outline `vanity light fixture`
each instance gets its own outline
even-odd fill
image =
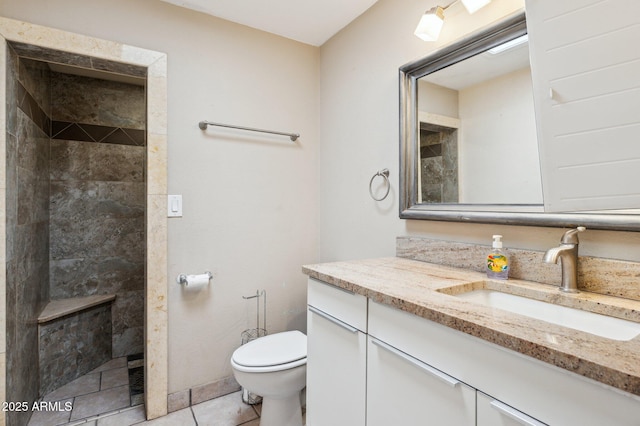
[[[425,41],[434,41],[438,39],[441,30],[444,22],[444,9],[440,6],[435,6],[424,13],[414,33],[418,37]]]
[[[444,23],[444,11],[457,2],[461,1],[464,6],[470,14],[471,14],[488,4],[492,0],[457,0],[444,7],[440,6],[436,6],[426,11],[421,18],[414,33],[415,35],[425,41],[436,41],[438,38]]]

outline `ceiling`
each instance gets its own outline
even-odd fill
[[[495,54],[491,54],[490,51],[484,52],[420,78],[421,81],[425,81],[454,90],[461,90],[507,74],[530,66],[528,43],[523,43],[502,52]]]
[[[320,46],[374,4],[378,0],[223,0],[161,0],[175,5],[209,14],[227,20],[308,44],[316,46]]]

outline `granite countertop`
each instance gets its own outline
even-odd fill
[[[439,291],[454,286],[487,281],[486,275],[482,273],[396,257],[304,265],[303,272],[311,277],[367,297],[375,301],[422,317],[471,335],[627,392],[640,396],[640,337],[625,341],[614,340],[486,306],[457,298]],[[640,322],[640,302],[632,300],[586,292],[581,292],[575,295],[558,295],[557,287],[528,281],[510,279],[506,281],[491,281],[497,286],[516,286],[521,295],[527,295],[528,291],[546,295],[547,301],[555,302],[559,299],[579,307],[590,304],[602,313]]]

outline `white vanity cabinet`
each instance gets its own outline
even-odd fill
[[[306,425],[311,426],[331,426],[336,425],[365,426],[366,403],[367,319],[367,298],[312,279],[308,280],[308,314],[307,332],[308,338],[307,361],[307,385]]]
[[[640,417],[640,398],[584,377],[429,320],[309,278],[307,393],[307,426],[347,425],[351,426],[428,425],[526,426],[565,425],[598,426],[606,425],[638,426]]]
[[[367,388],[367,426],[411,425],[428,424],[447,426],[476,426],[476,394],[475,390],[456,379],[436,369],[416,358],[370,335],[368,349]]]
[[[477,426],[514,425],[563,425],[600,426],[605,425],[628,426],[637,425],[640,418],[640,398],[619,391],[594,381],[504,348],[437,323],[397,309],[370,301],[368,331],[370,336],[377,337],[395,347],[400,347],[429,365],[455,378],[482,393],[491,396],[488,407],[484,396],[478,397]],[[510,414],[506,408],[512,409]]]

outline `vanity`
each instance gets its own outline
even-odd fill
[[[608,338],[489,306],[457,296],[486,286],[530,296],[536,293],[561,303],[557,287],[523,280],[491,281],[478,272],[396,257],[310,265],[302,268],[308,276],[308,322],[307,425],[312,426],[339,424],[378,426],[394,424],[481,425],[637,425],[640,418],[640,336]],[[617,310],[616,316],[628,317],[640,325],[640,302],[592,293],[582,292],[571,297],[576,308],[589,303]]]
[[[488,281],[482,268],[488,248],[447,242],[419,242],[414,254],[404,253],[401,240],[396,257],[339,262],[303,266],[308,282],[307,424],[311,426],[466,425],[492,426],[523,425],[640,425],[640,264],[576,256],[579,293],[559,292],[560,267],[542,263],[543,253],[510,250],[511,273],[509,281]],[[527,12],[522,11],[399,68],[400,134],[399,214],[401,219],[493,224],[640,231],[640,197],[637,190],[640,160],[637,69],[640,51],[632,48],[638,39],[640,3],[591,0],[551,1],[525,0]],[[493,63],[486,71],[481,63]]]

